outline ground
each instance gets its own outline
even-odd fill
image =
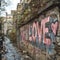
[[[10,38],[9,40],[6,36],[5,38],[4,45],[7,53],[2,56],[4,56],[3,60],[25,60],[25,57],[29,58],[28,57],[27,55],[23,55],[19,52],[18,52],[17,48],[13,46],[14,45],[10,42]],[[27,59],[26,58],[26,60],[27,60]]]

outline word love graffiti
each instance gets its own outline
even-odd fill
[[[34,21],[33,23],[28,25],[28,28],[30,29],[25,28],[27,29],[23,29],[25,30],[21,32],[21,36],[23,40],[26,40],[26,37],[28,37],[28,40],[31,41],[37,42],[41,43],[43,41],[44,44],[46,44],[50,45],[51,43],[51,41],[55,41],[55,37],[57,32],[58,24],[58,19],[56,18],[55,18],[48,17],[44,19],[40,21],[42,22]]]

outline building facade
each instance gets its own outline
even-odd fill
[[[4,34],[7,35],[10,31],[11,33],[11,31],[13,27],[13,18],[11,14],[10,14],[6,15],[6,17],[4,19],[4,23],[3,21],[4,25]]]

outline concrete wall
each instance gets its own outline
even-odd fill
[[[42,55],[44,55],[46,57],[44,54],[44,53],[41,52],[44,51],[45,53],[48,53],[48,50],[49,48],[46,49],[47,46],[49,46],[50,47],[50,45],[52,45],[53,43],[52,43],[52,40],[54,40],[55,37],[57,37],[57,39],[55,39],[56,42],[58,39],[60,39],[59,37],[56,36],[60,33],[60,27],[59,27],[60,26],[59,20],[60,21],[59,19],[59,9],[57,7],[46,12],[43,15],[41,15],[39,17],[33,20],[32,22],[29,22],[28,24],[25,25],[20,28],[20,41],[23,42],[23,44],[20,43],[20,45],[22,45],[25,50],[28,51],[33,56],[39,55],[40,56],[40,59],[45,60],[46,58],[43,58],[43,57],[41,58]],[[53,25],[52,25],[52,23],[51,24],[48,24],[52,26],[54,26],[50,28],[48,27],[48,28],[45,27],[46,26],[47,21],[49,22],[49,21],[52,21],[50,20],[50,15],[52,18],[55,18],[51,16],[51,15],[56,14],[57,18],[58,21],[54,22]],[[51,38],[51,36],[50,37],[45,37],[45,33],[48,32],[49,30],[52,29],[52,32],[51,33],[54,33],[53,38]],[[58,31],[57,31],[57,28],[58,28]],[[57,33],[56,35],[55,33]],[[58,23],[59,23],[59,26]],[[53,20],[55,20],[53,19]],[[44,26],[42,27],[42,26]],[[42,28],[44,28],[42,29]],[[53,29],[53,28],[55,28]],[[36,57],[36,58],[38,58]],[[57,24],[56,23],[57,23]],[[48,26],[48,25],[47,25]],[[43,39],[42,39],[43,38]],[[39,52],[40,52],[40,53]],[[37,59],[36,60],[37,60]]]

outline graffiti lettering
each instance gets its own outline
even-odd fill
[[[36,42],[37,41],[37,43],[41,43],[41,41],[43,41],[43,43],[49,45],[51,44],[51,40],[54,40],[57,31],[57,27],[58,27],[58,21],[55,19],[55,22],[54,19],[52,20],[50,19],[50,17],[47,17],[45,19],[41,20],[41,22],[35,21],[33,23],[28,25],[28,27],[26,28],[26,30],[24,28],[22,28],[24,30],[21,32],[22,40],[26,40],[27,38],[26,37],[27,37],[27,33],[28,33],[28,37],[29,39],[28,40]],[[29,29],[27,29],[27,28],[29,28]],[[26,30],[28,30],[27,32]],[[26,24],[25,27],[26,27]]]
[[[52,23],[51,26],[52,30],[54,34],[55,35],[56,35],[58,24],[58,22],[54,23],[56,24]]]

